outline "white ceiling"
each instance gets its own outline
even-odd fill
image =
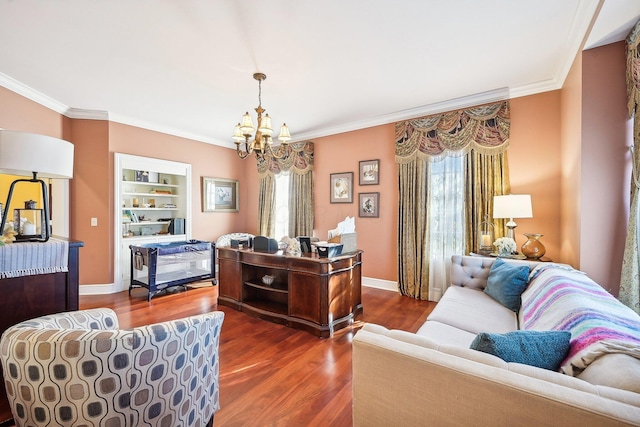
[[[285,120],[295,140],[318,137],[504,98],[521,96],[560,88],[578,51],[624,39],[640,16],[640,0],[323,0],[133,0],[0,0],[0,84],[71,117],[98,117],[229,147],[235,122],[258,105],[258,85],[251,75],[258,70],[268,75],[262,86],[262,104],[278,127]]]

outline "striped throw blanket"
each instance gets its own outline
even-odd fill
[[[582,272],[563,266],[551,264],[542,264],[531,271],[529,286],[522,296],[522,309],[520,314],[521,328],[529,330],[565,330],[571,332],[571,350],[561,365],[561,372],[574,376],[583,371],[588,365],[599,357],[611,353],[622,353],[640,359],[640,316],[624,305]]]

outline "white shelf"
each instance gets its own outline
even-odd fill
[[[132,185],[151,186],[156,187],[175,188],[179,188],[179,185],[173,184],[154,183],[138,181],[130,181],[124,180],[126,181],[122,181],[123,185]]]
[[[138,192],[123,192],[122,195],[125,196],[135,196],[153,198],[159,198],[163,197],[170,198],[176,198],[181,196],[177,194],[150,193]]]
[[[131,226],[135,226],[156,225],[163,225],[171,223],[168,221],[149,221],[129,222],[123,221],[123,224],[127,224]]]
[[[153,208],[149,207],[150,208],[138,207],[137,208],[131,207],[125,207],[121,209],[123,210],[136,211],[150,211],[148,210],[155,211],[175,211],[179,209],[177,208],[171,208],[157,207]]]

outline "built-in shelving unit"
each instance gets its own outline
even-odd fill
[[[115,253],[114,279],[116,290],[128,289],[130,282],[130,245],[137,245],[175,241],[185,241],[191,239],[191,165],[167,160],[116,153],[114,157],[115,197],[116,204],[115,219]]]

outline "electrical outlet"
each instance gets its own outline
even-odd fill
[[[96,227],[98,226],[98,218],[93,217],[92,219],[91,217],[91,226]]]

